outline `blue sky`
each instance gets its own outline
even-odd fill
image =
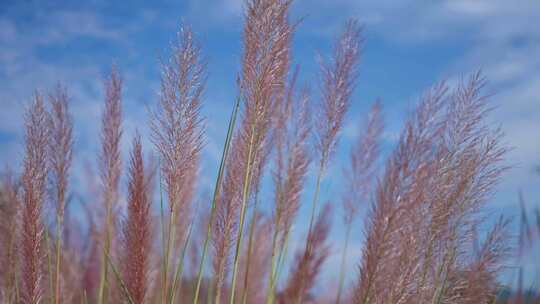
[[[540,18],[540,2],[535,0],[444,0],[440,1],[372,0],[296,0],[292,10],[292,19],[304,18],[294,39],[294,62],[301,64],[301,79],[317,93],[317,54],[327,55],[335,36],[347,18],[358,18],[365,26],[365,43],[358,85],[342,136],[341,145],[335,162],[323,184],[324,198],[340,197],[340,171],[346,162],[348,148],[357,131],[357,127],[374,98],[382,98],[387,128],[384,135],[385,152],[394,143],[404,118],[423,90],[436,81],[446,79],[452,83],[464,75],[482,69],[489,82],[486,92],[494,94],[492,102],[496,109],[490,119],[505,131],[507,143],[513,147],[507,161],[514,167],[505,177],[490,205],[496,213],[517,215],[517,191],[522,189],[529,207],[540,206],[540,177],[533,169],[540,164],[540,30],[537,25]],[[167,57],[169,44],[173,40],[182,20],[192,26],[201,44],[208,63],[209,77],[203,112],[207,119],[207,142],[204,152],[199,189],[201,194],[210,192],[217,168],[229,113],[236,94],[235,80],[241,55],[242,0],[223,0],[131,1],[61,1],[3,0],[0,5],[0,162],[16,166],[22,161],[22,113],[34,89],[49,90],[58,80],[66,84],[72,97],[72,108],[75,118],[76,149],[75,184],[77,191],[85,191],[83,168],[85,164],[95,165],[97,151],[99,120],[103,96],[103,80],[112,63],[117,63],[124,78],[125,138],[122,152],[127,154],[130,138],[136,128],[148,135],[146,108],[155,104],[159,85],[159,57]],[[361,223],[357,223],[356,236],[349,256],[351,265],[357,261],[361,247]],[[311,200],[312,176],[304,195],[305,206]],[[341,245],[341,230],[337,227],[333,232],[335,245]],[[333,254],[327,268],[337,265],[338,255]],[[297,234],[301,237],[303,229],[299,228]],[[145,139],[146,149],[151,144]]]

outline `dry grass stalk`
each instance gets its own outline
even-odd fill
[[[288,12],[291,0],[251,0],[246,2],[244,37],[244,52],[242,62],[242,72],[239,80],[241,93],[244,101],[244,109],[241,126],[234,137],[232,144],[231,157],[224,182],[222,200],[218,215],[219,222],[216,226],[222,236],[215,240],[216,253],[215,270],[217,274],[217,301],[226,275],[228,261],[233,242],[236,241],[233,263],[230,303],[234,302],[238,266],[248,201],[256,191],[269,151],[269,130],[273,120],[275,110],[283,95],[285,79],[289,65],[290,42],[292,29],[288,21]]]
[[[308,91],[295,92],[296,72],[288,83],[291,57],[290,45],[294,28],[288,16],[292,0],[246,0],[245,7],[244,46],[239,84],[240,96],[233,110],[211,208],[203,220],[208,229],[201,229],[190,246],[192,210],[204,129],[200,111],[206,76],[200,49],[188,27],[181,29],[170,60],[163,63],[160,96],[157,107],[151,111],[152,140],[160,155],[160,169],[168,203],[168,216],[161,215],[163,251],[153,250],[151,206],[153,171],[144,166],[140,136],[134,138],[129,170],[127,218],[119,237],[115,230],[121,170],[120,143],[122,134],[121,81],[115,68],[106,82],[106,95],[101,128],[100,174],[103,214],[95,214],[83,203],[88,228],[69,220],[67,202],[69,171],[72,160],[72,119],[69,114],[67,93],[60,85],[50,97],[51,113],[46,112],[42,96],[37,93],[26,115],[25,155],[19,195],[13,179],[8,177],[0,187],[0,264],[13,265],[0,274],[0,302],[39,303],[51,294],[50,303],[155,303],[173,303],[192,294],[195,304],[201,299],[220,304],[223,298],[234,304],[242,292],[241,303],[286,303],[323,302],[313,290],[330,250],[328,242],[331,211],[328,204],[315,219],[322,178],[333,157],[356,82],[362,39],[358,22],[349,21],[334,48],[332,61],[321,63],[321,101],[315,126],[318,173],[305,246],[297,254],[281,292],[275,292],[290,232],[299,209],[301,195],[312,156],[307,143],[312,132]],[[478,250],[471,249],[479,238],[477,228],[486,225],[484,207],[505,168],[501,163],[507,149],[501,144],[501,133],[484,122],[490,108],[482,91],[485,81],[478,73],[451,89],[442,82],[429,90],[409,118],[380,180],[374,179],[379,137],[381,133],[380,106],[376,104],[351,154],[348,190],[343,199],[347,232],[343,260],[346,254],[350,232],[362,202],[368,199],[372,184],[377,181],[366,223],[366,238],[358,279],[347,301],[364,304],[393,303],[490,303],[496,300],[497,279],[508,251],[508,221],[502,219],[490,229]],[[50,291],[45,294],[43,257],[52,249],[44,223],[49,220],[43,207],[47,169],[50,169],[57,220],[56,271],[52,271],[52,257],[48,255]],[[264,217],[256,207],[259,200],[264,201],[262,181],[275,147],[273,207],[271,217]],[[203,283],[205,257],[210,239],[214,248],[214,276]],[[534,238],[537,231],[523,214],[520,247]],[[340,303],[345,269],[343,261],[337,297]],[[198,264],[197,281],[183,276],[184,268],[196,273]],[[238,130],[234,124],[242,100],[242,116]],[[122,268],[120,275],[112,262],[120,255]],[[115,239],[122,236],[121,252],[114,251]],[[184,256],[190,249],[191,265],[184,267]],[[242,240],[246,229],[250,232],[248,245]],[[116,279],[109,279],[109,266]],[[248,230],[243,224],[251,218]],[[515,301],[526,301],[521,294]]]
[[[338,143],[338,138],[337,136],[343,125],[344,117],[350,106],[351,100],[351,96],[355,87],[358,74],[358,67],[360,60],[360,54],[363,41],[361,35],[362,30],[357,21],[353,20],[349,20],[346,25],[344,30],[339,39],[334,47],[332,61],[328,62],[321,61],[321,82],[322,98],[317,115],[316,125],[316,129],[317,142],[316,147],[319,153],[320,157],[321,166],[325,166],[332,155]]]
[[[60,218],[63,218],[69,181],[69,172],[73,157],[73,119],[69,110],[69,98],[66,88],[59,84],[49,98],[51,110],[49,118],[50,142],[48,146],[50,169],[51,183],[54,188],[54,200],[56,204],[57,213]]]
[[[203,144],[203,128],[200,110],[206,80],[205,71],[205,64],[201,58],[200,47],[194,39],[192,31],[189,27],[183,26],[178,35],[176,44],[172,46],[172,55],[169,62],[163,63],[160,96],[157,109],[151,113],[152,140],[159,154],[164,187],[167,196],[168,206],[169,226],[166,233],[163,273],[163,298],[169,292],[169,278],[168,269],[170,256],[175,247],[175,243],[182,243],[190,216],[190,208],[196,180],[201,149]],[[178,224],[180,229],[176,229]]]
[[[498,130],[493,131],[482,122],[487,110],[486,98],[480,93],[485,81],[476,73],[466,82],[462,82],[450,95],[445,84],[437,85],[425,95],[421,103],[406,125],[396,149],[388,161],[385,174],[377,189],[375,202],[369,216],[366,246],[364,250],[360,276],[356,291],[356,303],[381,303],[394,302],[399,303],[424,302],[443,303],[454,300],[456,286],[450,284],[451,279],[461,275],[463,267],[458,261],[466,261],[466,246],[471,239],[474,226],[482,220],[477,216],[504,169],[500,162],[507,149],[500,145],[500,134]]]
[[[337,145],[338,141],[338,134],[342,127],[345,115],[350,106],[350,100],[357,78],[361,47],[362,45],[361,28],[356,20],[349,20],[346,25],[345,29],[334,47],[332,62],[328,63],[321,61],[321,83],[322,97],[317,114],[315,126],[316,144],[316,149],[320,157],[314,196],[313,197],[311,212],[308,229],[308,235],[306,245],[306,251],[311,250],[310,237],[313,227],[318,201],[322,177]]]
[[[183,26],[178,34],[177,43],[172,46],[172,54],[169,62],[163,63],[162,70],[160,96],[157,107],[151,114],[152,140],[159,152],[163,181],[168,198],[169,210],[183,210],[192,200],[200,153],[203,143],[203,127],[200,112],[202,97],[204,91],[206,78],[205,73],[205,66],[200,53],[200,47],[194,39],[192,31],[189,27]]]
[[[309,95],[306,89],[301,92],[299,96],[294,96],[294,83],[289,90],[289,94],[282,108],[282,112],[276,127],[280,132],[276,137],[275,145],[276,147],[276,169],[274,173],[275,192],[274,209],[277,229],[281,234],[281,242],[287,233],[288,234],[300,206],[300,198],[304,185],[307,171],[311,162],[308,141],[311,130],[311,113],[309,107]]]
[[[27,111],[25,119],[25,150],[24,165],[22,177],[22,208],[21,212],[22,220],[22,233],[20,246],[21,252],[20,258],[22,291],[21,303],[39,303],[42,299],[43,292],[41,284],[43,276],[42,261],[44,252],[42,244],[43,238],[42,208],[45,197],[45,185],[47,173],[47,146],[49,135],[47,125],[48,116],[45,107],[42,95],[36,92],[31,105]]]
[[[146,303],[148,289],[148,277],[150,262],[151,239],[152,235],[150,207],[151,202],[148,193],[150,180],[148,174],[145,173],[140,136],[137,135],[133,140],[133,144],[130,162],[129,173],[127,218],[123,230],[125,246],[124,250],[124,280],[128,291],[135,304]]]
[[[320,157],[315,192],[313,200],[309,227],[308,228],[308,241],[311,232],[317,208],[318,198],[321,180],[327,165],[338,143],[338,134],[342,127],[345,115],[349,108],[350,104],[351,95],[353,91],[357,77],[362,43],[361,32],[361,28],[355,20],[349,20],[346,25],[345,29],[334,47],[332,62],[329,63],[321,62],[321,83],[322,97],[317,114],[315,126],[316,144],[316,148]],[[310,244],[307,242],[305,247],[309,249]]]
[[[281,107],[276,124],[277,133],[275,142],[276,150],[276,168],[273,173],[274,185],[274,228],[272,240],[272,246],[271,269],[268,290],[270,303],[274,293],[277,271],[277,257],[283,254],[285,243],[289,236],[290,230],[300,206],[300,198],[304,185],[307,171],[311,162],[308,141],[311,130],[311,114],[309,110],[309,96],[306,88],[297,96],[295,89],[297,73],[296,71],[288,88],[285,100]]]
[[[108,265],[106,256],[111,254],[111,242],[115,235],[115,221],[114,208],[118,201],[119,193],[119,184],[121,173],[121,164],[120,148],[122,133],[122,108],[121,104],[122,94],[122,81],[116,67],[113,67],[110,75],[105,84],[105,107],[102,114],[101,135],[101,150],[99,158],[101,183],[106,222],[103,227],[103,244],[104,248],[101,263],[103,268],[101,272],[101,276],[98,297],[98,303],[104,303],[107,297]]]
[[[48,126],[50,134],[50,141],[48,147],[48,156],[50,169],[50,182],[53,189],[53,200],[56,205],[56,222],[57,226],[56,243],[56,268],[54,273],[55,277],[55,292],[53,298],[54,302],[58,304],[62,302],[61,281],[62,241],[64,234],[64,213],[66,202],[66,196],[68,192],[69,171],[71,166],[73,155],[73,119],[69,111],[69,98],[66,89],[59,84],[49,98],[51,110],[49,117]]]

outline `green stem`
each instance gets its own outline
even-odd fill
[[[56,304],[60,304],[60,275],[61,253],[62,242],[63,228],[63,220],[61,215],[57,213],[57,231],[56,254],[56,272],[55,283],[56,285],[54,298]]]
[[[274,281],[274,292],[275,294],[275,289],[279,280],[283,267],[284,269],[285,257],[287,256],[288,248],[288,242],[290,234],[290,231],[287,231],[284,238],[284,241],[281,248],[280,249],[280,253],[278,259],[278,264]]]
[[[251,221],[249,229],[248,249],[247,254],[246,267],[244,279],[244,285],[242,293],[241,303],[246,304],[247,298],[247,292],[249,285],[249,279],[248,281],[249,274],[252,250],[252,246],[253,238],[255,228],[255,224],[257,213],[257,209],[258,199],[256,196],[255,202],[252,213]]]
[[[160,200],[160,209],[161,229],[162,251],[162,257],[161,264],[162,270],[161,272],[162,276],[161,281],[162,279],[161,285],[165,284],[167,278],[166,275],[166,269],[167,267],[165,261],[165,250],[167,234],[165,224],[165,212],[163,196],[162,181],[161,170],[159,170],[159,178]],[[159,303],[164,303],[166,298],[164,293],[165,289],[162,287],[160,294],[160,299]],[[160,169],[161,167],[161,160],[160,162]]]
[[[183,247],[179,263],[178,263],[176,271],[174,275],[173,283],[169,303],[172,304],[175,302],[176,291],[181,288],[182,278],[184,267],[184,260],[187,249],[191,237],[193,225],[193,221],[192,221],[189,227],[187,236],[186,237]]]
[[[106,220],[105,243],[102,260],[102,269],[98,294],[98,304],[102,304],[106,302],[105,298],[108,279],[108,264],[105,260],[110,253],[111,231],[112,221],[112,214],[111,216],[112,211],[111,202],[107,202],[106,215]]]
[[[235,292],[240,252],[243,234],[243,230],[244,224],[247,208],[247,202],[249,194],[251,173],[251,165],[253,154],[253,148],[255,137],[255,131],[256,121],[252,124],[251,133],[249,143],[248,156],[244,178],[242,200],[240,214],[240,221],[238,229],[236,248],[234,258],[233,270],[231,288],[230,295],[230,299],[229,303],[234,304],[235,296]]]
[[[162,284],[162,292],[165,296],[163,300],[167,299],[166,295],[170,294],[168,283],[168,274],[169,260],[171,249],[172,243],[174,242],[176,231],[176,227],[175,223],[176,219],[174,207],[170,210],[169,225],[167,233],[167,239],[165,255],[164,264],[164,273],[163,277],[165,279]]]
[[[120,284],[121,288],[122,291],[130,304],[134,304],[134,302],[125,284],[116,268],[112,262],[110,258],[109,254],[105,253],[107,264],[110,264],[112,270],[115,277]]]
[[[274,293],[274,282],[276,270],[276,250],[277,242],[279,231],[279,225],[281,216],[281,212],[277,212],[276,216],[276,220],[275,227],[272,239],[271,255],[271,266],[269,282],[267,290],[266,301],[267,304],[273,303]]]
[[[49,303],[54,303],[54,286],[53,279],[52,265],[50,247],[50,241],[49,230],[45,228],[45,241],[46,245],[47,261],[47,266],[49,285],[50,291],[50,295],[53,299],[49,299]]]
[[[345,243],[344,248],[342,253],[341,262],[339,281],[336,303],[337,304],[339,304],[341,300],[342,291],[344,282],[345,269],[346,263],[346,259],[351,229],[352,226],[350,221],[347,224],[346,230]]]
[[[238,97],[232,112],[229,124],[224,147],[220,163],[218,175],[216,181],[212,203],[211,207],[210,218],[207,227],[207,231],[203,246],[203,250],[201,260],[199,266],[197,282],[195,293],[193,300],[193,304],[198,304],[199,299],[200,291],[204,269],[205,261],[208,249],[209,241],[211,237],[213,220],[214,221],[216,205],[217,200],[220,194],[220,190],[221,182],[223,175],[230,145],[238,111],[240,103],[240,97]]]

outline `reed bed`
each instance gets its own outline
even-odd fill
[[[293,66],[292,45],[295,31],[302,23],[289,20],[293,0],[245,0],[243,46],[237,84],[238,98],[231,102],[231,114],[212,196],[205,199],[198,199],[201,155],[206,140],[205,119],[202,115],[208,70],[202,49],[191,27],[183,23],[171,48],[170,57],[161,61],[161,84],[158,95],[148,108],[148,121],[155,160],[143,157],[142,136],[135,134],[126,167],[122,159],[123,123],[123,83],[120,70],[113,66],[105,82],[96,178],[91,167],[87,169],[85,185],[95,193],[94,199],[82,204],[85,225],[72,220],[70,204],[78,190],[73,188],[71,166],[77,160],[69,88],[61,83],[50,92],[48,104],[40,91],[34,94],[24,116],[24,159],[21,170],[4,169],[0,191],[0,303],[48,303],[194,303],[353,303],[357,304],[416,303],[521,303],[538,301],[538,297],[524,294],[520,283],[518,295],[504,298],[499,278],[516,251],[529,251],[540,233],[540,216],[522,215],[519,246],[514,246],[510,218],[493,219],[487,209],[496,187],[507,170],[504,160],[508,150],[500,130],[487,123],[491,105],[485,92],[486,80],[477,72],[452,85],[440,81],[425,91],[408,115],[396,144],[383,154],[384,114],[382,101],[376,101],[361,122],[343,172],[344,185],[331,193],[342,193],[320,207],[327,176],[340,146],[340,136],[354,102],[364,42],[362,25],[350,19],[336,36],[331,55],[320,57],[319,83],[310,88],[300,84],[301,68]],[[338,255],[339,265],[334,270],[336,282],[327,282],[322,272],[331,255]],[[354,265],[348,265],[352,237],[365,240]],[[344,244],[332,242],[332,227],[342,226]],[[307,215],[299,214],[304,202],[309,201]],[[124,196],[121,185],[125,174],[127,190]],[[479,233],[479,227],[489,227],[487,233]],[[308,182],[314,182],[315,188],[305,189]]]

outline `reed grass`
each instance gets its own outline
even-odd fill
[[[143,160],[142,136],[135,135],[128,164],[126,196],[120,184],[122,173],[122,78],[114,66],[105,82],[104,106],[101,118],[97,178],[89,173],[75,183],[71,171],[74,154],[76,122],[70,112],[72,100],[63,84],[53,90],[46,105],[40,92],[34,94],[24,116],[24,158],[20,173],[8,173],[0,184],[0,265],[10,265],[0,272],[0,303],[130,303],[134,304],[213,303],[348,303],[361,304],[412,303],[496,303],[501,300],[499,279],[512,252],[511,221],[502,217],[496,221],[489,213],[489,201],[508,168],[504,161],[508,150],[501,131],[488,123],[491,105],[484,91],[487,83],[479,72],[450,85],[442,81],[428,89],[408,115],[399,137],[383,162],[379,162],[383,132],[381,103],[376,102],[359,128],[343,173],[344,187],[326,191],[326,175],[340,160],[335,157],[349,109],[355,101],[363,38],[362,25],[350,19],[335,40],[330,59],[320,61],[319,92],[312,94],[308,87],[299,86],[300,68],[291,69],[293,36],[298,24],[289,22],[292,0],[245,0],[241,65],[237,80],[238,96],[232,106],[212,196],[201,212],[192,206],[201,188],[200,165],[206,137],[205,119],[202,115],[207,79],[207,64],[193,31],[183,23],[166,60],[161,62],[161,81],[156,103],[149,105],[151,152],[157,153],[159,181],[154,181],[153,166]],[[534,221],[529,213],[522,211],[519,250],[523,254],[539,236],[540,211]],[[359,270],[353,281],[348,283],[348,251],[363,231],[365,240],[356,264]],[[337,289],[328,294],[322,272],[329,257],[335,253],[339,261],[335,274]],[[332,218],[339,205],[344,213],[337,223],[346,231],[343,247],[331,243]],[[307,214],[301,215],[307,180],[313,176],[315,184]],[[73,221],[71,204],[80,203],[87,222]],[[92,190],[93,197],[78,199],[79,184]],[[343,193],[320,208],[319,202],[325,195]],[[519,282],[519,295],[507,303],[522,303],[525,299]],[[154,199],[154,182],[159,182],[159,208]],[[308,223],[300,225],[299,216],[304,216]],[[51,204],[45,204],[49,189]],[[292,263],[287,262],[293,247]]]

